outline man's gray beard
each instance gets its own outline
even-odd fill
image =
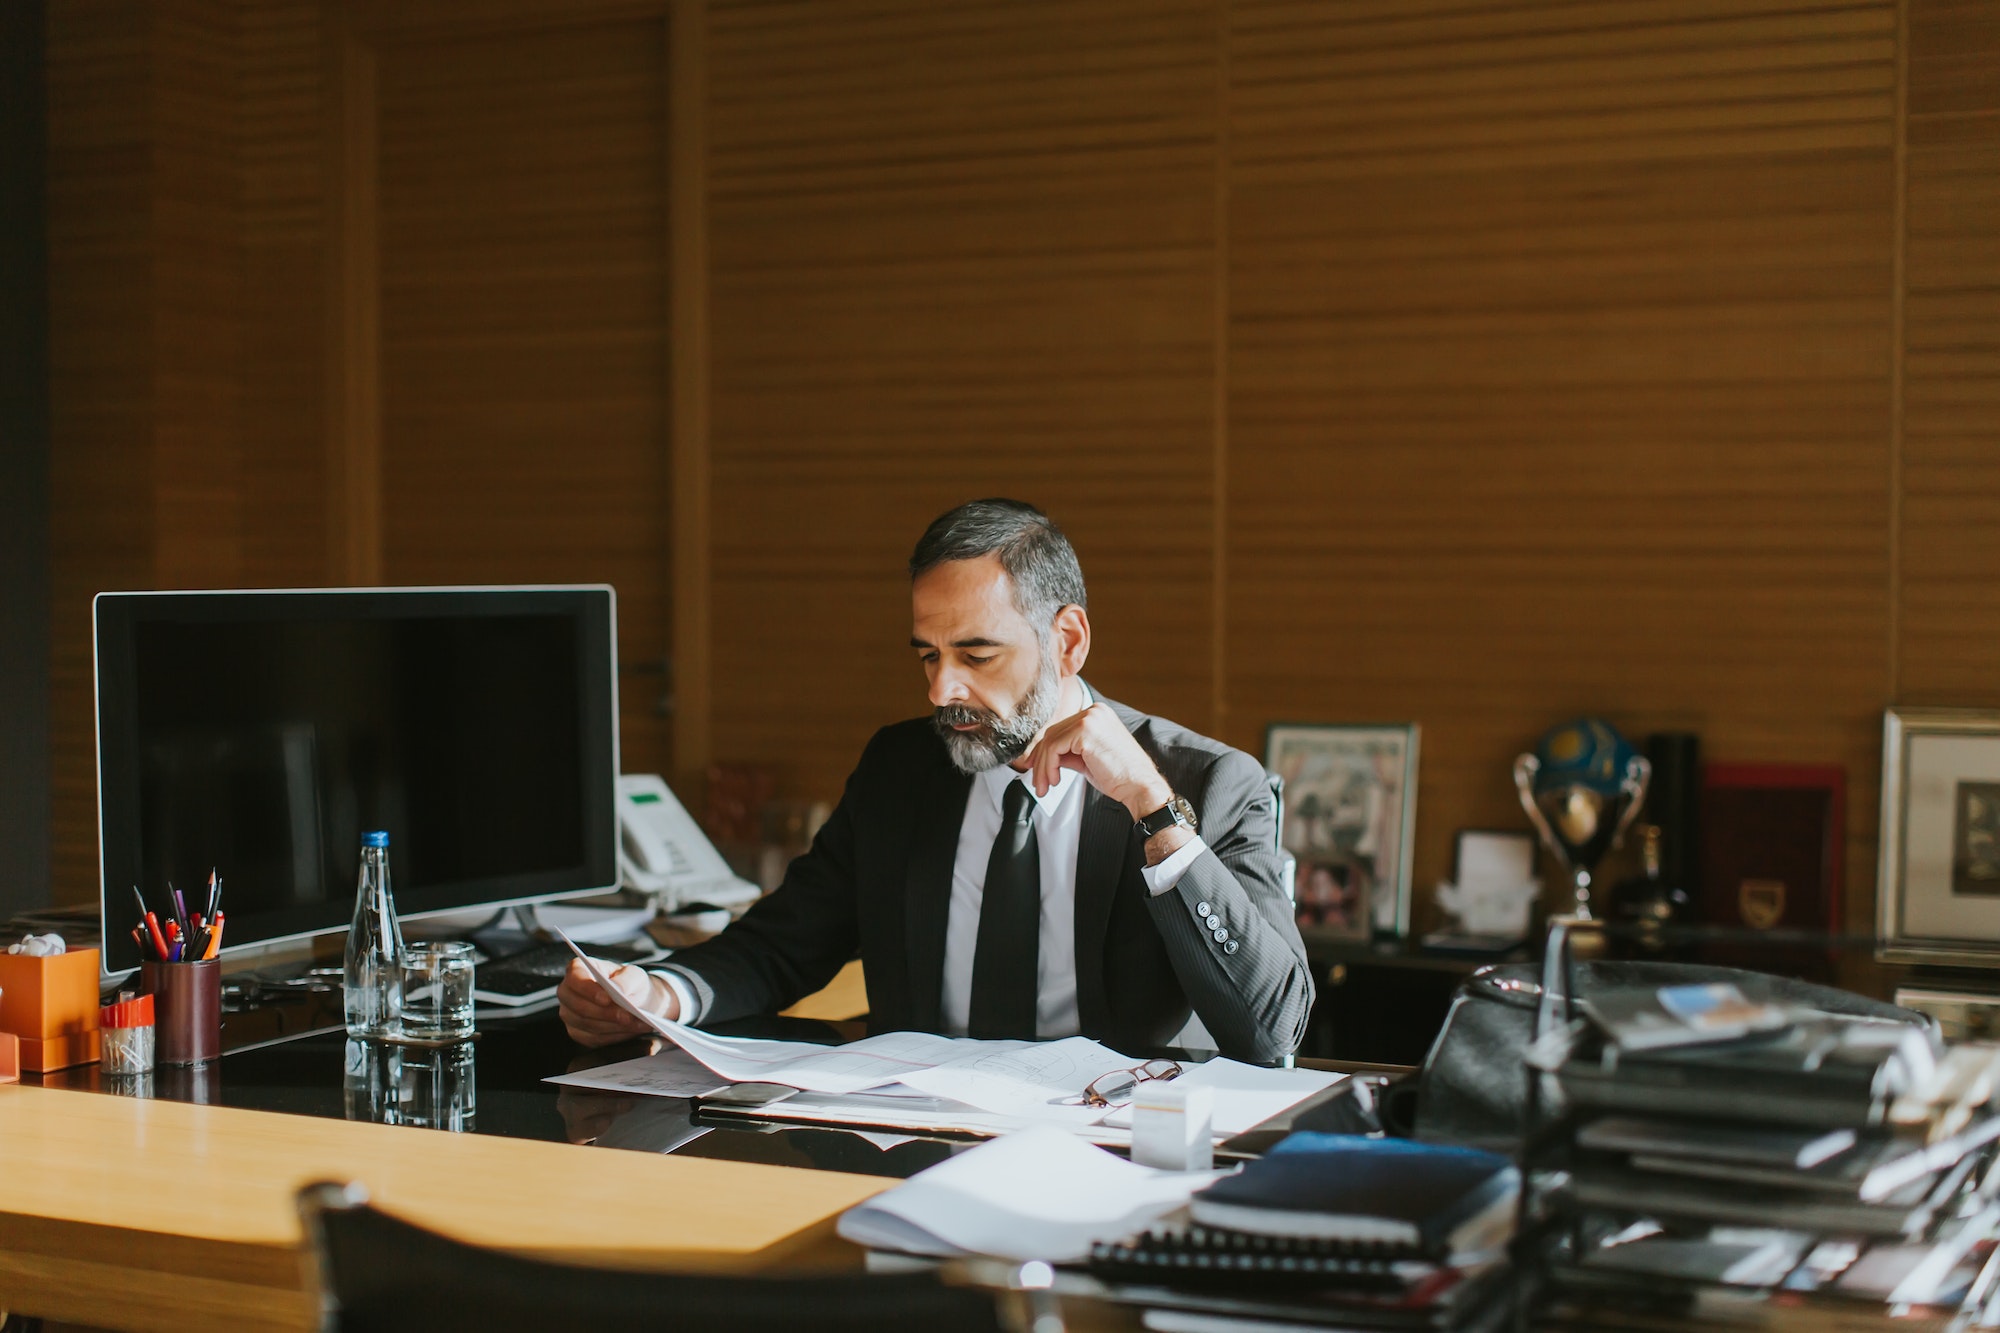
[[[953,764],[963,774],[976,775],[1010,762],[1024,754],[1052,718],[1059,701],[1059,680],[1053,656],[1045,656],[1035,684],[1009,717],[1004,720],[991,711],[963,704],[938,707],[934,713],[934,725],[944,741]],[[984,724],[984,732],[958,732],[953,727],[969,723]]]

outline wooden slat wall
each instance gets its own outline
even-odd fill
[[[1911,702],[2000,706],[2000,7],[1981,0],[1910,0],[1906,284],[1902,450],[1900,680],[1902,696]]]
[[[678,58],[706,81],[674,151],[704,167],[676,254],[709,260],[675,318],[708,338],[707,410],[683,414],[681,513],[707,518],[710,616],[679,634],[709,668],[688,704],[711,757],[776,763],[793,794],[832,796],[872,727],[925,706],[905,648],[901,559],[928,517],[973,494],[1015,493],[1043,502],[1071,529],[1091,577],[1100,686],[1255,750],[1270,719],[1418,718],[1426,727],[1416,878],[1442,874],[1454,827],[1516,821],[1505,768],[1540,728],[1574,711],[1605,711],[1631,731],[1693,727],[1716,758],[1842,762],[1850,773],[1850,922],[1870,921],[1879,708],[1892,701],[2000,704],[2000,463],[1994,305],[2000,286],[2000,24],[1986,0],[1453,0],[685,1]],[[351,3],[346,0],[83,0],[50,7],[57,896],[94,891],[87,598],[100,587],[335,580],[352,534],[327,498],[343,374],[381,372],[381,567],[391,579],[609,578],[619,584],[628,663],[667,652],[668,56],[661,0]],[[337,154],[348,88],[328,84],[350,24],[375,62],[380,320],[367,367],[344,364],[339,256],[359,192]],[[626,679],[627,767],[668,766],[651,676]]]
[[[236,357],[243,371],[237,389],[241,479],[249,499],[241,540],[246,577],[258,586],[305,587],[336,580],[327,562],[326,464],[322,424],[325,378],[326,115],[324,31],[320,0],[262,0],[241,6],[238,19],[240,111],[241,270],[240,299],[243,331]]]
[[[58,900],[94,897],[97,877],[90,600],[99,590],[239,585],[250,576],[244,557],[245,514],[256,511],[255,493],[243,473],[238,414],[241,250],[235,14],[229,0],[185,0],[170,8],[109,4],[51,6],[49,31],[51,303],[54,428],[51,486],[52,584],[53,885]]]
[[[1605,712],[1633,733],[1690,727],[1718,759],[1842,763],[1850,774],[1849,922],[1871,918],[1879,711],[1896,697],[1995,689],[1975,609],[1995,593],[1978,440],[1926,444],[1925,285],[1984,284],[1965,232],[1990,216],[1924,161],[1925,89],[1948,81],[1923,44],[1957,60],[1949,79],[1990,90],[1998,59],[1961,31],[1984,7],[1915,0],[1911,23],[1909,440],[1897,421],[1899,5],[1893,0],[1619,0],[1521,5],[1233,0],[1192,8],[1103,2],[1038,9],[713,3],[710,12],[715,755],[778,763],[796,792],[831,796],[869,728],[922,705],[894,662],[904,603],[894,564],[931,511],[989,489],[1040,499],[1075,531],[1098,602],[1098,677],[1112,689],[1255,750],[1272,719],[1417,718],[1426,726],[1417,881],[1444,874],[1454,827],[1518,821],[1506,768],[1541,728],[1577,711]],[[1091,279],[1104,258],[1171,254],[1179,278],[1157,296]],[[1157,393],[1157,345],[1103,334],[1137,311],[1152,331],[1180,330],[1171,394]],[[1086,328],[1088,352],[1008,381],[1023,344]],[[1131,139],[1158,116],[1182,128],[1171,156]],[[1150,480],[1099,500],[1076,483],[1143,472]],[[1943,525],[1924,510],[1926,485],[1960,518]],[[1956,403],[1984,364],[1960,355]],[[1075,426],[1035,430],[1054,403]],[[1949,224],[1956,249],[1921,252]]]
[[[104,587],[140,586],[149,578],[154,526],[149,424],[154,414],[151,253],[143,224],[151,209],[149,34],[142,3],[106,2],[51,7],[48,27],[50,336],[51,340],[51,593],[52,875],[57,898],[74,901],[94,894],[97,878],[95,767],[90,598]]]
[[[664,769],[670,753],[657,664],[668,654],[665,17],[663,0],[515,0],[504,6],[461,0],[384,7],[389,18],[346,0],[99,0],[50,6],[50,210],[53,391],[52,562],[53,898],[73,902],[95,897],[97,874],[89,603],[100,589],[324,585],[350,581],[349,533],[329,532],[328,478],[328,388],[352,368],[388,380],[387,527],[367,535],[385,549],[392,582],[612,581],[620,590],[622,658],[643,668],[623,683],[625,760],[632,769]],[[386,194],[356,189],[335,160],[343,105],[328,81],[354,23],[386,42],[387,117]],[[368,366],[328,366],[354,349],[328,340],[329,283],[386,278],[386,340],[362,343]],[[387,205],[360,220],[384,233],[382,268],[358,275],[333,264],[353,200]]]
[[[448,26],[403,37],[391,30],[378,42],[383,534],[382,570],[388,583],[609,582],[618,589],[621,662],[634,666],[621,691],[624,765],[632,771],[662,771],[669,759],[667,721],[657,710],[668,647],[667,538],[666,35],[663,21],[624,20],[466,32]]]
[[[1090,673],[1103,690],[1200,723],[1208,718],[1210,675],[1215,329],[1216,9],[1190,0],[996,2],[946,6],[915,0],[860,6],[784,0],[712,5],[708,38],[712,381],[715,754],[779,764],[795,791],[834,794],[873,728],[927,710],[909,636],[903,562],[926,522],[952,504],[990,493],[1036,498],[1060,517],[1084,558],[1097,640]]]
[[[1895,15],[1893,4],[1555,3],[1505,6],[1238,0],[1231,33],[1231,456],[1228,659],[1233,741],[1256,749],[1264,721],[1418,719],[1424,727],[1415,882],[1426,887],[1449,872],[1453,828],[1522,823],[1508,768],[1542,728],[1581,711],[1609,716],[1635,739],[1664,726],[1699,730],[1711,758],[1841,762],[1853,778],[1850,828],[1869,829],[1887,637],[1888,469]],[[1855,838],[1849,874],[1871,875],[1872,843]]]

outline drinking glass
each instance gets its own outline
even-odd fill
[[[408,945],[404,953],[402,1027],[403,1036],[421,1041],[455,1041],[471,1036],[474,1030],[474,949],[470,943],[458,941],[424,941]]]

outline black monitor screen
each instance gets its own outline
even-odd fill
[[[609,589],[495,589],[399,592],[108,594],[98,600],[100,800],[108,970],[136,966],[131,884],[162,908],[170,882],[187,894],[220,872],[230,948],[341,927],[352,908],[361,834],[387,829],[397,905],[405,914],[601,890],[615,885],[612,791],[617,762]]]

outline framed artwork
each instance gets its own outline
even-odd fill
[[[1267,728],[1265,762],[1285,783],[1282,842],[1297,860],[1296,901],[1300,924],[1355,938],[1408,935],[1411,915],[1411,862],[1419,749],[1418,724],[1361,725],[1284,723]]]
[[[1881,827],[1878,884],[1877,956],[1883,960],[2000,967],[2000,711],[1899,708],[1885,712]]]
[[[1914,1009],[1928,1015],[1937,1022],[1942,1036],[1949,1042],[1974,1041],[1992,1042],[2000,1039],[2000,996],[1980,993],[1939,990],[1921,987],[1898,986],[1894,992],[1894,1003],[1901,1007]]]

